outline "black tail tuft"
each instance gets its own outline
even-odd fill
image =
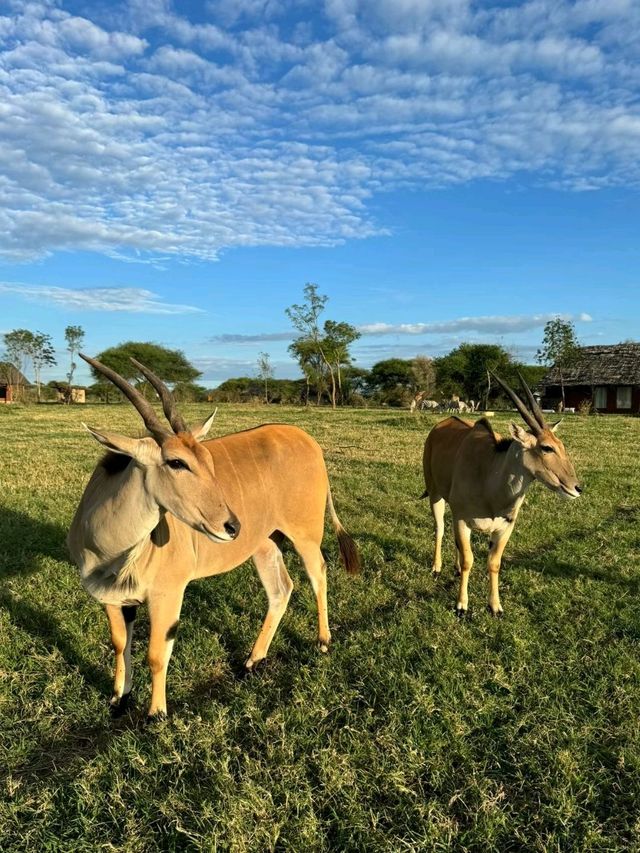
[[[341,528],[336,531],[341,559],[348,573],[354,575],[359,574],[362,568],[360,554],[354,541],[344,529]]]

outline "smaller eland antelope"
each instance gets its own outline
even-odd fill
[[[341,525],[333,505],[324,458],[319,445],[304,431],[288,425],[267,425],[203,442],[214,417],[188,430],[166,386],[150,370],[134,362],[159,395],[170,429],[159,419],[150,403],[120,375],[91,357],[80,356],[116,385],[135,406],[151,435],[140,439],[87,428],[108,452],[95,469],[78,506],[67,540],[71,555],[79,568],[83,587],[106,607],[115,655],[115,674],[111,708],[115,717],[126,711],[132,686],[131,647],[136,605],[147,602],[150,620],[148,660],[153,679],[149,718],[166,714],[166,675],[186,586],[191,580],[227,572],[252,558],[268,599],[268,609],[263,625],[245,666],[250,670],[265,657],[294,588],[279,547],[286,536],[302,559],[317,600],[320,650],[327,652],[330,641],[327,607],[326,567],[320,548],[324,530],[324,515],[328,506],[343,563],[351,574],[360,570],[357,547]]]
[[[451,507],[457,555],[457,570],[460,577],[457,612],[462,617],[468,609],[468,579],[474,561],[470,542],[472,528],[489,534],[490,545],[488,567],[490,589],[489,608],[494,617],[502,615],[498,584],[502,555],[513,530],[527,489],[535,479],[565,499],[577,498],[581,492],[573,465],[563,444],[555,434],[558,424],[549,427],[538,404],[523,377],[519,374],[528,402],[528,406],[499,377],[495,377],[510,397],[529,429],[525,429],[514,423],[510,425],[511,439],[499,437],[485,417],[473,423],[455,416],[443,420],[431,430],[425,442],[423,464],[426,489],[422,497],[428,496],[435,523],[435,547],[432,566],[434,577],[440,574],[442,562],[441,549],[444,527],[445,501]]]

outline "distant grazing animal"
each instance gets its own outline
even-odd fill
[[[245,666],[250,670],[264,658],[286,608],[293,586],[279,547],[286,536],[301,557],[315,593],[318,611],[320,651],[327,652],[330,640],[327,610],[326,566],[320,549],[327,505],[337,536],[341,558],[348,572],[359,572],[360,562],[356,546],[342,526],[335,511],[322,452],[315,440],[298,428],[285,425],[266,425],[201,443],[214,418],[188,430],[168,390],[156,375],[136,361],[135,365],[157,391],[171,430],[161,421],[148,401],[120,375],[91,357],[80,356],[116,385],[134,405],[152,436],[138,439],[87,428],[109,452],[98,464],[79,503],[67,540],[71,555],[78,566],[84,588],[106,607],[115,655],[115,675],[111,709],[115,717],[127,709],[132,684],[131,647],[136,606],[146,601],[149,607],[150,631],[148,659],[153,679],[149,718],[166,714],[166,675],[186,586],[193,579],[228,572],[252,557],[268,598],[268,613]]]
[[[450,401],[445,404],[445,410],[451,412],[465,412],[469,410],[469,407],[467,403],[461,400],[458,396],[453,396]]]
[[[550,427],[524,379],[520,376],[529,407],[500,379],[496,376],[528,426],[529,431],[514,423],[510,426],[511,438],[506,440],[495,433],[489,421],[483,417],[474,423],[452,416],[437,424],[430,432],[425,442],[423,464],[426,489],[422,497],[428,495],[435,524],[435,547],[432,566],[434,577],[441,573],[441,547],[444,529],[445,501],[451,507],[457,553],[457,568],[460,579],[457,609],[458,616],[464,616],[468,607],[468,579],[474,561],[470,541],[472,528],[489,534],[490,545],[488,568],[490,586],[489,607],[494,617],[502,614],[498,585],[502,554],[512,532],[527,489],[536,479],[564,498],[577,498],[581,492],[573,465],[562,443],[554,434],[559,422]]]
[[[421,410],[425,411],[437,411],[440,407],[440,403],[434,400],[422,400],[421,405]]]

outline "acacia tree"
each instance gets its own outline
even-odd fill
[[[274,369],[270,361],[270,354],[261,351],[259,354],[257,363],[258,367],[258,377],[264,384],[264,389],[265,403],[269,404],[268,384],[269,380],[273,378],[274,374]]]
[[[308,338],[299,337],[287,349],[297,361],[305,379],[306,390],[305,395],[305,405],[309,404],[312,383],[316,392],[318,406],[326,386],[324,366],[324,362],[318,351],[314,342]]]
[[[285,312],[300,335],[289,347],[289,351],[298,361],[307,381],[307,398],[312,377],[316,382],[317,405],[319,405],[328,378],[332,408],[336,407],[338,391],[341,387],[341,368],[351,363],[349,345],[360,336],[357,330],[347,323],[326,320],[321,332],[319,320],[328,300],[327,296],[318,293],[317,284],[307,283],[304,288],[304,302],[287,308]]]
[[[70,355],[70,368],[67,377],[67,388],[65,392],[65,401],[68,405],[72,400],[72,385],[73,375],[77,365],[74,360],[75,353],[79,351],[83,344],[85,333],[81,326],[67,326],[64,333],[68,351]]]
[[[326,357],[323,347],[321,334],[319,326],[319,318],[328,300],[327,296],[318,293],[317,284],[307,283],[304,288],[304,302],[300,304],[294,304],[285,311],[295,329],[299,332],[302,339],[305,343],[304,350],[311,350],[319,356],[320,362],[327,367],[331,378],[331,394],[332,404],[335,409],[336,386],[333,367]],[[289,348],[295,355],[295,345],[301,339],[299,338]],[[316,402],[320,404],[320,394]],[[307,352],[306,362],[309,361]]]
[[[182,351],[169,349],[156,344],[144,342],[126,342],[108,349],[98,354],[97,359],[118,373],[129,381],[135,381],[140,379],[139,371],[132,362],[132,357],[149,368],[167,383],[191,382],[202,374],[192,366]],[[92,367],[92,373],[100,386],[101,374]],[[149,390],[148,383],[143,382],[140,386],[143,392]],[[107,384],[112,387],[112,383]]]
[[[36,332],[32,338],[30,353],[34,371],[34,375],[37,391],[37,399],[39,403],[41,399],[41,371],[44,366],[56,364],[55,352],[52,341],[51,336],[41,332]]]
[[[330,364],[334,367],[337,378],[338,392],[342,403],[344,403],[342,380],[342,368],[351,366],[352,358],[349,349],[350,345],[360,337],[360,333],[350,323],[327,320],[324,325],[323,349]]]
[[[562,319],[558,317],[547,322],[544,327],[544,335],[541,348],[537,352],[537,359],[539,363],[557,369],[560,381],[562,406],[564,410],[565,404],[565,391],[564,382],[566,371],[575,361],[578,354],[579,344],[573,323]]]

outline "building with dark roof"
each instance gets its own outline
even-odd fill
[[[634,414],[640,412],[640,343],[623,343],[619,344],[581,347],[575,360],[562,371],[566,407],[578,407],[585,401],[590,401],[597,412]],[[540,385],[543,406],[556,409],[562,399],[560,371],[555,365],[545,376]]]

